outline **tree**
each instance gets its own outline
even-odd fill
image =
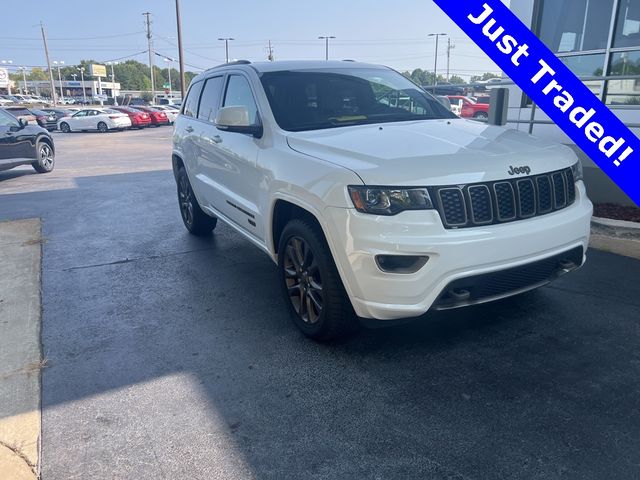
[[[485,73],[479,76],[472,76],[471,79],[471,83],[479,81],[486,81],[493,78],[501,78],[501,75],[496,74],[488,72]]]
[[[461,77],[456,75],[451,75],[449,79],[449,82],[453,84],[464,84],[468,83]]]

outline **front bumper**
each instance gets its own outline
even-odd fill
[[[343,281],[358,317],[388,320],[419,316],[431,308],[451,283],[459,279],[505,270],[543,260],[579,247],[586,253],[589,240],[592,205],[586,195],[583,182],[576,184],[576,200],[571,206],[550,214],[509,223],[462,229],[445,229],[437,211],[408,211],[392,217],[362,214],[352,209],[328,207],[325,212],[327,238]],[[398,274],[382,272],[375,263],[375,255],[428,255],[429,259],[426,265],[414,274]]]

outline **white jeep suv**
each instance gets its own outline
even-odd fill
[[[536,288],[582,265],[588,244],[592,206],[585,192],[580,164],[572,150],[516,131],[458,118],[434,98],[398,73],[386,67],[350,62],[281,62],[253,63],[241,61],[212,68],[194,79],[175,124],[173,162],[181,214],[187,229],[194,234],[210,234],[219,218],[269,255],[278,266],[281,286],[295,323],[307,336],[322,340],[344,334],[358,325],[358,318],[384,321],[419,316],[431,309],[450,309],[498,299]]]

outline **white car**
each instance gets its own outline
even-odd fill
[[[112,109],[105,108],[101,109],[97,108],[89,108],[77,111],[73,115],[61,118],[58,122],[58,129],[65,133],[76,131],[82,131],[95,130],[104,133],[110,130],[122,130],[131,127],[131,122],[128,115]]]
[[[239,61],[213,68],[194,78],[174,128],[172,160],[182,220],[190,233],[209,235],[220,219],[266,253],[278,265],[280,286],[295,324],[308,336],[322,341],[346,333],[358,325],[357,318],[385,321],[421,316],[424,312],[469,306],[517,294],[543,285],[583,265],[589,241],[592,205],[586,194],[580,162],[572,149],[512,130],[458,118],[433,97],[396,72],[385,67],[349,62],[255,62]]]
[[[168,119],[170,124],[174,123],[178,115],[179,111],[175,109],[168,106],[162,105],[155,105],[151,107],[157,110],[159,110],[165,113]]]

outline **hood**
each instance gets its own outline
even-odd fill
[[[295,151],[333,163],[354,171],[368,185],[420,186],[462,184],[514,178],[509,172],[511,168],[530,167],[530,176],[571,166],[577,159],[571,148],[545,141],[522,132],[472,121],[455,119],[451,120],[436,120],[354,126],[303,132],[292,132],[287,136],[288,145]]]

